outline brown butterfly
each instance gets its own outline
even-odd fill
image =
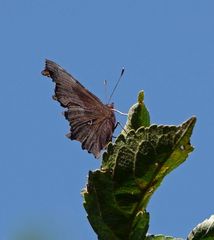
[[[71,127],[70,129],[70,133],[65,135],[72,140],[76,140],[82,142],[82,149],[86,149],[89,153],[93,153],[96,158],[98,158],[102,149],[112,140],[112,135],[115,128],[116,122],[115,115],[113,109],[113,104],[108,104],[104,105],[100,100],[100,99],[90,92],[83,86],[71,75],[64,70],[64,69],[54,62],[46,59],[45,69],[41,72],[44,76],[51,77],[56,84],[55,89],[55,94],[52,99],[59,101],[60,105],[68,109],[64,113],[65,117],[69,122]]]

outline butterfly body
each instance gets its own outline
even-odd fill
[[[76,140],[82,142],[82,148],[87,150],[91,153],[97,158],[99,157],[101,151],[112,139],[112,135],[115,128],[116,122],[115,115],[113,109],[113,104],[103,104],[100,99],[90,92],[82,85],[70,74],[67,72],[60,66],[54,62],[46,59],[45,69],[41,72],[44,76],[51,77],[56,84],[55,89],[55,95],[52,97],[59,102],[62,107],[67,108],[64,114],[66,119],[70,122],[70,133],[66,136],[72,140]]]

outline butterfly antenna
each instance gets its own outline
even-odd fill
[[[108,104],[109,104],[112,97],[121,79],[124,73],[125,69],[124,66],[121,71],[121,73],[117,82],[109,98]]]
[[[107,80],[104,80],[104,85],[105,97],[105,101],[107,101]]]

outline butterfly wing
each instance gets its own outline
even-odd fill
[[[55,94],[53,98],[58,101],[63,107],[68,109],[65,113],[65,117],[69,122],[71,127],[70,132],[67,136],[72,140],[79,140],[82,144],[82,148],[88,150],[88,152],[93,153],[95,157],[99,157],[101,150],[106,146],[109,141],[111,141],[116,121],[115,116],[113,110],[112,111],[113,106],[105,105],[93,94],[90,92],[83,86],[71,75],[64,70],[64,69],[54,62],[46,59],[46,63],[45,70],[41,72],[44,75],[52,78],[52,80],[56,83],[55,90]]]

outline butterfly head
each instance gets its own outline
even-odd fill
[[[113,110],[114,108],[114,103],[110,103],[112,104],[106,104],[106,106],[107,106],[111,109]]]

